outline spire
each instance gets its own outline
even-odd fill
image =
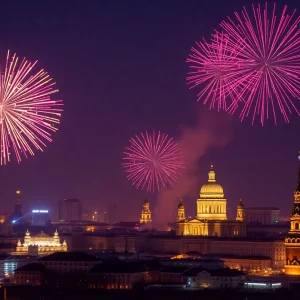
[[[299,192],[300,194],[300,163],[299,163],[298,178],[298,180],[295,192]],[[299,153],[298,158],[300,162],[300,150]]]
[[[208,175],[208,182],[216,182],[214,168],[212,162],[210,166],[210,171]]]
[[[241,197],[238,205],[238,208],[244,208],[244,206],[242,198]]]

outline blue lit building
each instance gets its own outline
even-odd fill
[[[32,225],[42,226],[46,225],[49,221],[50,219],[49,215],[49,211],[47,210],[41,210],[35,209],[37,210],[32,210]]]

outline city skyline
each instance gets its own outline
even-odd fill
[[[270,120],[263,128],[259,125],[252,126],[250,121],[239,122],[238,117],[212,111],[195,100],[195,93],[187,88],[185,78],[188,68],[185,61],[193,44],[203,36],[208,39],[215,25],[236,10],[241,11],[243,5],[250,6],[250,0],[242,4],[236,0],[226,4],[222,1],[213,1],[206,3],[191,1],[188,6],[180,1],[172,2],[172,11],[167,3],[141,5],[137,0],[130,5],[92,2],[87,6],[78,1],[71,6],[57,2],[41,3],[34,1],[27,3],[5,3],[1,12],[0,24],[3,29],[0,50],[0,60],[4,59],[8,48],[31,61],[38,58],[40,67],[46,69],[55,80],[60,91],[58,96],[65,101],[64,113],[53,143],[40,153],[18,164],[14,161],[0,170],[0,212],[10,211],[16,188],[22,190],[24,209],[45,206],[53,211],[59,199],[76,197],[82,201],[84,209],[99,211],[114,202],[121,213],[119,219],[126,219],[128,210],[138,217],[145,197],[150,201],[153,215],[163,219],[164,215],[158,215],[162,207],[168,207],[167,212],[175,212],[179,198],[184,198],[188,211],[192,211],[202,183],[206,181],[207,172],[210,162],[214,163],[218,175],[217,179],[224,187],[229,207],[234,210],[241,196],[246,206],[279,206],[283,215],[289,215],[293,197],[298,164],[296,156],[300,147],[298,140],[299,117],[292,115],[289,124],[279,124],[276,128]],[[135,189],[126,179],[121,165],[124,146],[132,135],[148,130],[161,130],[176,138],[184,149],[190,171],[174,188],[172,192],[152,195]],[[290,9],[299,9],[299,4],[289,1],[284,1]]]

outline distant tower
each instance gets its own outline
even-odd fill
[[[290,275],[300,275],[300,166],[299,164],[298,182],[296,188],[294,192],[294,203],[291,214],[290,221],[290,230],[287,237],[285,239],[286,253],[286,257],[285,274]],[[300,155],[298,158],[300,159]]]
[[[182,199],[178,206],[177,212],[176,227],[176,235],[184,235],[185,221],[186,223],[185,214],[185,209]]]
[[[183,202],[183,201],[182,199],[178,206],[177,216],[177,220],[175,221],[179,222],[177,221],[181,221],[185,220],[185,208]]]
[[[21,199],[20,198],[21,194],[20,190],[17,190],[16,193],[15,211],[14,212],[16,216],[22,216],[22,215]]]
[[[236,221],[239,221],[243,222],[245,218],[245,214],[244,205],[242,199],[240,199],[240,201],[237,207],[237,214]]]
[[[142,209],[140,222],[141,224],[144,223],[151,223],[152,221],[151,217],[150,204],[146,198],[143,204],[143,209]]]

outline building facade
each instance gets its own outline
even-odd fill
[[[54,252],[63,251],[67,251],[67,244],[65,240],[61,245],[59,236],[57,230],[52,237],[42,232],[32,237],[27,229],[24,239],[24,244],[19,239],[16,249],[16,253],[12,254],[21,255],[32,255],[37,256],[44,255],[48,255]]]
[[[50,220],[49,212],[48,210],[44,210],[34,209],[36,210],[32,210],[32,225],[41,226],[45,226]]]
[[[279,222],[280,220],[280,212],[279,208],[271,207],[249,207],[245,208],[245,219],[246,223],[257,223],[263,225],[275,224]]]
[[[80,221],[82,218],[82,206],[80,200],[76,199],[62,199],[64,200],[59,200],[58,205],[58,221]]]
[[[197,213],[195,219],[189,220],[185,218],[185,209],[182,200],[178,207],[176,225],[176,235],[208,236],[225,237],[246,237],[246,225],[242,217],[235,220],[227,220],[227,203],[222,186],[216,183],[216,175],[212,164],[208,176],[208,182],[201,187],[200,195],[196,202],[197,204]],[[240,209],[238,207],[238,213],[240,213]]]

